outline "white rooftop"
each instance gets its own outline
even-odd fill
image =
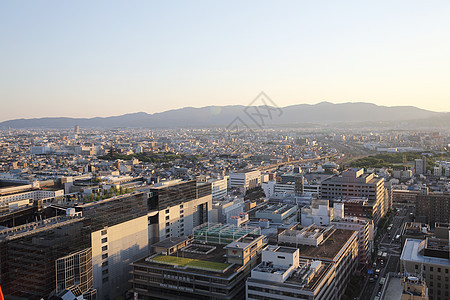
[[[405,243],[404,248],[401,255],[401,260],[412,261],[417,262],[437,264],[445,265],[450,266],[450,262],[448,259],[442,258],[425,256],[421,253],[419,253],[420,249],[423,248],[422,242],[426,242],[424,240],[416,239],[412,239],[408,238]]]

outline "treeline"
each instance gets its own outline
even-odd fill
[[[170,162],[174,160],[182,158],[182,155],[166,152],[160,153],[154,154],[156,153],[135,153],[127,155],[113,152],[103,156],[98,157],[99,159],[110,160],[115,160],[119,159],[124,160],[131,160],[135,158],[143,162],[157,163],[161,163]]]
[[[414,162],[414,160],[422,158],[422,154],[415,152],[407,152],[405,153],[386,153],[374,155],[358,159],[354,161],[350,164],[350,167],[373,168],[383,168],[383,167],[395,169],[401,169],[404,165],[403,160],[404,154],[406,157],[406,162]],[[435,158],[433,157],[427,156],[427,169],[431,169],[435,164]]]

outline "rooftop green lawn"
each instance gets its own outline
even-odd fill
[[[219,270],[221,271],[227,268],[230,264],[226,263],[212,262],[208,261],[196,260],[191,261],[193,262],[188,263],[188,266],[191,267],[197,267],[211,269],[215,270]]]
[[[193,261],[193,259],[186,258],[173,256],[163,255],[158,255],[152,258],[152,260],[156,262],[174,265],[181,266],[185,266],[189,263]]]
[[[227,263],[213,262],[200,260],[173,256],[163,255],[158,255],[154,257],[153,256],[152,260],[159,263],[168,264],[178,266],[196,268],[201,268],[213,270],[222,271],[231,265]]]

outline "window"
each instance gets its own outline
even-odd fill
[[[108,265],[108,261],[104,261],[102,264],[102,267],[107,267]]]
[[[166,216],[165,220],[169,220],[169,216]]]
[[[184,215],[180,215],[180,218],[184,218]]]
[[[108,273],[108,269],[104,269],[103,271],[102,269],[102,275],[107,275]]]
[[[107,245],[103,246],[102,247],[102,251],[107,251],[108,247]]]
[[[184,209],[182,208],[184,207],[182,203],[180,206],[180,209]]]
[[[430,271],[433,272],[433,267],[430,267]]]
[[[169,209],[166,209],[165,212],[167,214],[169,214]]]
[[[106,235],[107,234],[107,230],[102,230],[101,233],[101,235]]]
[[[108,277],[104,277],[102,280],[103,283],[107,283],[109,281],[109,277],[107,276]]]
[[[166,222],[166,227],[169,226],[170,226],[170,222]]]
[[[166,233],[170,233],[170,228],[167,228],[166,231]]]
[[[441,268],[438,268],[438,272],[441,272]]]
[[[104,259],[108,258],[108,254],[106,253],[104,254],[102,254],[102,259]]]
[[[106,237],[101,239],[101,243],[106,243],[107,242],[107,238]]]

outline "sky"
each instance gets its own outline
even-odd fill
[[[213,105],[249,104],[262,90],[279,106],[327,101],[332,103],[367,102],[388,106],[409,105],[436,111],[450,111],[450,1],[446,0],[308,1],[231,1],[186,1],[18,1],[0,1],[0,121],[19,118],[66,116],[71,117],[109,116],[142,111],[152,113],[189,106],[198,107]]]

